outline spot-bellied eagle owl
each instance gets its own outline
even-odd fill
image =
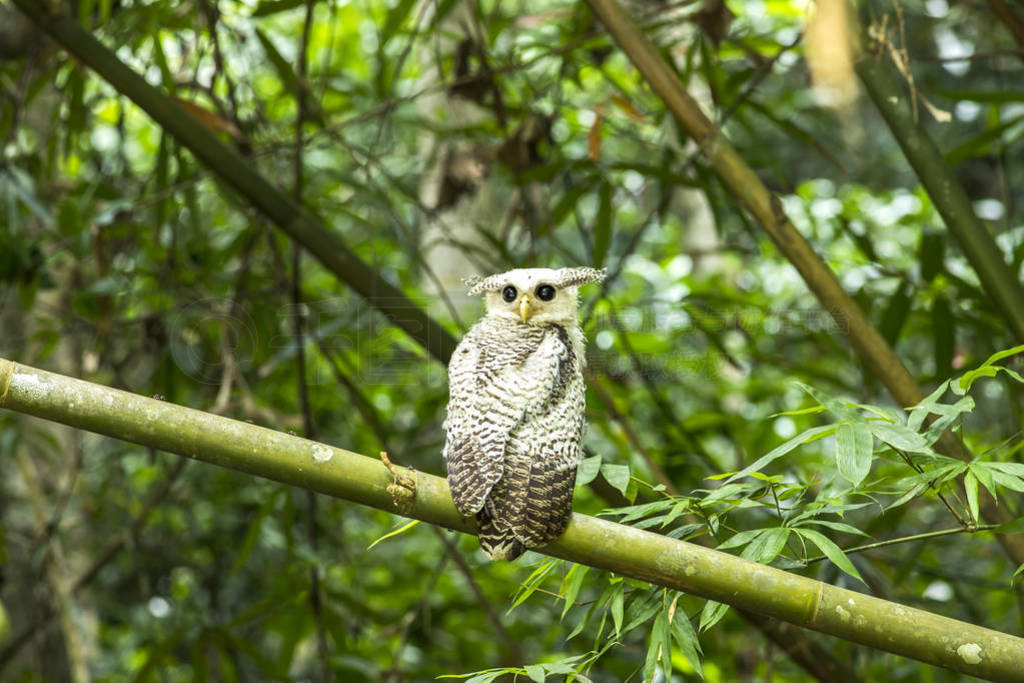
[[[584,391],[584,338],[577,319],[577,290],[580,285],[603,280],[605,271],[591,268],[515,269],[471,282],[470,295],[484,293],[487,314],[464,335],[449,363],[450,398],[445,423],[446,439],[444,449],[448,480],[457,510],[464,515],[477,515],[481,548],[493,559],[515,560],[528,548],[543,546],[560,535],[568,524],[583,431]]]

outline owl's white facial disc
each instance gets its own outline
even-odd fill
[[[577,322],[577,286],[558,286],[558,271],[546,268],[513,269],[502,276],[502,286],[495,291],[488,291],[485,298],[487,315],[513,320],[527,324],[538,324],[555,323],[574,326]]]

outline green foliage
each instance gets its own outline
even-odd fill
[[[779,195],[781,205],[930,395],[906,412],[893,405],[876,377],[853,357],[843,332],[708,168],[583,4],[435,2],[172,1],[156,3],[77,2],[77,19],[131,67],[164,90],[281,189],[295,193],[367,262],[457,335],[479,312],[440,301],[425,236],[437,214],[419,190],[438,155],[431,141],[486,151],[488,186],[459,198],[502,209],[476,217],[471,236],[451,237],[482,271],[524,265],[605,264],[612,275],[605,288],[581,292],[590,356],[587,453],[578,471],[577,509],[833,582],[1005,630],[1019,630],[1020,606],[1007,587],[1015,576],[980,513],[986,493],[1016,512],[1023,492],[1021,350],[868,101],[837,113],[813,99],[802,42],[806,2],[727,2],[733,23],[712,39],[715,14],[691,16],[692,5],[636,9],[647,35],[659,45],[743,157]],[[767,645],[728,607],[531,553],[517,564],[488,563],[470,539],[448,537],[380,513],[307,496],[279,485],[118,443],[0,415],[0,602],[16,635],[55,601],[57,578],[83,582],[70,601],[87,628],[87,666],[96,680],[427,680],[442,676],[484,680],[676,680],[807,676],[781,649]],[[31,53],[0,61],[0,355],[116,386],[309,436],[367,454],[386,450],[401,465],[439,474],[446,387],[443,367],[307,255],[300,262],[300,304],[292,299],[293,245],[133,104],[57,46],[39,40]],[[903,6],[899,47],[907,49],[915,93],[955,115],[949,124],[927,124],[1015,273],[1024,265],[1019,45],[982,3],[910,3]],[[4,680],[64,680],[71,665],[59,625],[0,665]],[[820,641],[867,680],[953,680],[952,676],[841,643]],[[533,113],[551,122],[520,169],[500,161]],[[485,45],[460,64],[456,46],[474,20]],[[946,428],[964,441],[974,459],[952,460],[938,445]],[[43,484],[33,495],[14,461],[27,453]],[[693,237],[701,223],[712,227],[710,242]],[[65,557],[53,575],[43,558]],[[1024,532],[1020,517],[998,529]]]

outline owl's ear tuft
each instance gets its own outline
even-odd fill
[[[604,281],[607,273],[604,268],[598,269],[587,267],[581,267],[577,268],[563,268],[557,271],[558,276],[556,280],[553,284],[557,287],[579,286],[585,284]]]
[[[478,276],[470,276],[462,279],[463,285],[467,287],[469,295],[473,295],[479,293],[477,289],[477,285],[479,285],[483,279],[482,277]]]
[[[471,296],[477,295],[489,291],[496,291],[502,287],[504,283],[504,279],[503,275],[492,275],[485,278],[478,276],[469,277],[463,280],[464,284],[469,287],[467,294]]]

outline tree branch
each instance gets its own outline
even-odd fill
[[[1024,639],[836,587],[720,552],[597,518],[574,514],[566,533],[540,552],[729,604],[747,610],[971,675],[998,680],[1024,680],[1019,663],[1024,660]],[[0,358],[0,406],[77,427],[393,512],[396,504],[388,488],[394,477],[379,460],[272,430],[13,363]],[[445,479],[416,472],[416,492],[407,516],[458,531],[475,533],[475,521],[457,514]]]

